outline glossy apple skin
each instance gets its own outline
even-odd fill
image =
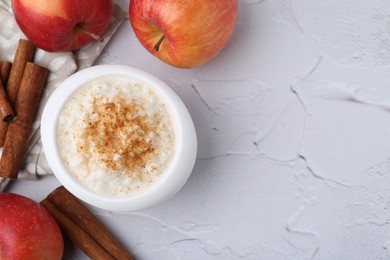
[[[133,29],[138,39],[147,50],[165,62],[176,67],[189,68],[201,65],[207,62],[216,56],[226,44],[231,36],[234,30],[237,18],[238,6],[237,0],[131,0],[129,8],[130,22]],[[166,37],[162,42],[158,51],[153,48],[160,38],[163,33]]]
[[[88,31],[100,36],[104,33],[110,23],[113,11],[113,0],[12,0],[12,8],[17,23],[22,31],[31,42],[41,49],[51,52],[59,52],[76,50],[94,40],[93,38],[82,31],[75,26],[80,24]]]
[[[44,259],[51,260],[62,259],[64,248],[63,236],[58,225],[45,208],[38,203],[31,199],[18,194],[8,193],[0,193],[0,259],[5,259],[20,260],[24,259],[35,260],[42,260]]]

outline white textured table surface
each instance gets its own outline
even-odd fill
[[[91,208],[97,215],[139,259],[375,259],[389,259],[390,255],[390,2],[386,0],[317,0],[239,0],[239,15],[237,28],[230,42],[217,58],[202,67],[186,70],[173,68],[161,62],[146,52],[135,37],[128,21],[123,24],[100,58],[98,64],[122,64],[141,68],[161,78],[173,88],[184,101],[193,117],[199,140],[199,149],[194,171],[184,188],[170,201],[145,211],[133,213],[114,213]],[[8,191],[16,192],[40,200],[59,184],[54,177],[45,177],[38,181],[18,181],[9,186]],[[78,249],[68,245],[65,259],[87,259]],[[117,1],[127,10],[129,1]]]

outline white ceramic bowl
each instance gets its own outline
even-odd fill
[[[98,65],[81,71],[74,74],[68,78],[53,92],[46,105],[43,112],[41,124],[41,136],[44,150],[50,167],[61,184],[73,194],[80,199],[94,206],[104,209],[114,211],[135,211],[145,209],[155,205],[170,198],[178,192],[186,182],[192,171],[196,157],[197,147],[196,132],[191,118],[186,107],[178,96],[163,82],[157,78],[145,72],[138,69],[119,65]],[[141,193],[124,197],[112,197],[96,193],[83,186],[70,174],[60,157],[56,136],[57,121],[64,105],[67,101],[79,88],[92,81],[100,77],[115,76],[128,76],[140,80],[153,87],[171,106],[177,131],[176,134],[177,142],[176,146],[177,150],[173,159],[172,166],[169,171],[163,174],[161,179],[153,186]]]

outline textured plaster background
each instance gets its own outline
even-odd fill
[[[127,21],[108,45],[97,64],[125,64],[143,69],[163,79],[181,96],[193,117],[199,140],[199,152],[194,170],[186,186],[170,201],[145,211],[133,213],[113,213],[91,208],[139,259],[376,259],[390,259],[390,2],[386,0],[316,0],[239,0],[239,16],[236,30],[230,42],[217,58],[202,67],[186,70],[172,68],[153,57],[140,45]],[[39,201],[58,184],[54,177],[44,177],[39,185],[31,185],[29,181],[14,183],[8,190],[26,194]],[[80,251],[68,244],[66,259],[86,259]],[[118,1],[126,10],[129,1]]]

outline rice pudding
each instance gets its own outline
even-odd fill
[[[144,83],[128,77],[105,77],[91,82],[85,85],[68,100],[62,110],[57,123],[57,132],[59,151],[62,160],[70,172],[81,184],[98,193],[114,196],[125,196],[131,194],[136,194],[146,189],[158,181],[170,165],[175,153],[175,129],[169,106],[161,96],[151,87]]]

